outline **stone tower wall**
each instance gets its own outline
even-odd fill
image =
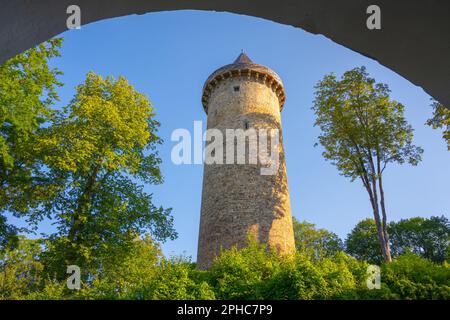
[[[224,150],[224,164],[205,164],[204,169],[201,215],[197,262],[200,269],[209,269],[215,256],[219,253],[221,248],[229,248],[235,245],[240,248],[246,245],[249,235],[281,253],[292,253],[295,249],[294,238],[283,145],[280,140],[279,166],[276,175],[260,175],[261,164],[225,164],[225,146]],[[208,102],[208,129],[216,128],[222,131],[224,138],[226,129],[245,129],[247,125],[251,129],[278,129],[281,137],[280,94],[271,84],[257,75],[235,75],[218,82],[211,91]]]

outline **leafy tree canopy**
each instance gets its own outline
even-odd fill
[[[441,104],[434,100],[432,103],[433,110],[433,114],[431,118],[427,120],[426,124],[430,126],[434,129],[442,129],[443,133],[442,134],[443,139],[447,142],[447,147],[450,151],[450,109]]]
[[[317,116],[315,124],[322,130],[319,141],[324,148],[323,156],[335,165],[342,174],[354,180],[367,172],[370,177],[377,175],[376,168],[370,165],[370,158],[379,159],[382,170],[391,162],[418,164],[421,159],[422,150],[412,144],[413,130],[404,117],[404,105],[389,98],[390,90],[386,84],[376,83],[374,79],[369,77],[365,67],[361,67],[345,72],[341,80],[338,80],[334,74],[327,75],[316,85],[316,97],[313,109]]]
[[[51,182],[42,172],[42,166],[39,160],[39,156],[33,148],[35,142],[37,130],[52,120],[53,114],[52,104],[59,99],[55,89],[62,85],[57,78],[62,73],[58,70],[50,68],[49,63],[50,58],[58,57],[62,39],[58,38],[47,41],[12,58],[0,65],[0,245],[5,245],[7,239],[13,239],[17,229],[7,224],[6,218],[1,214],[8,211],[18,215],[28,212],[29,207],[36,207],[41,200],[46,197],[44,191]]]
[[[366,261],[370,263],[379,265],[383,260],[380,244],[378,240],[377,228],[374,220],[369,218],[359,222],[352,230],[347,236],[345,242],[346,252],[351,255],[360,260]]]
[[[47,217],[56,222],[59,231],[51,237],[50,252],[58,252],[50,258],[55,260],[53,266],[72,264],[98,266],[97,258],[116,250],[127,250],[127,245],[142,233],[150,232],[158,241],[176,237],[170,210],[153,205],[151,194],[146,193],[139,181],[151,184],[162,183],[162,177],[159,169],[160,159],[155,148],[161,141],[156,134],[158,123],[154,118],[154,111],[147,97],[137,91],[122,76],[117,79],[110,77],[104,78],[90,71],[83,84],[79,85],[74,98],[64,110],[56,115],[53,124],[39,131],[39,140],[36,147],[48,169],[48,174],[54,182],[54,196],[32,213],[35,222]]]
[[[441,263],[450,259],[450,221],[444,216],[439,217],[434,216],[430,218],[417,217],[408,219],[403,219],[397,222],[390,223],[389,227],[389,231],[391,235],[391,241],[394,255],[397,256],[407,252],[411,252],[421,256],[434,262]]]
[[[0,252],[0,299],[20,299],[27,295],[40,290],[44,278],[42,273],[43,265],[39,260],[39,256],[42,251],[42,240],[31,240],[21,236],[18,239],[18,245],[14,248],[7,248]]]
[[[383,184],[383,173],[389,163],[408,163],[415,165],[420,161],[423,150],[412,143],[413,130],[404,117],[404,105],[389,98],[390,90],[386,84],[376,83],[374,79],[369,76],[364,66],[350,70],[344,73],[339,81],[334,74],[326,75],[316,86],[314,105],[312,108],[316,116],[315,125],[320,128],[319,142],[324,149],[323,154],[324,158],[336,166],[340,173],[353,181],[359,178],[368,194],[372,208],[384,261],[390,261],[391,257],[387,227],[387,214]]]
[[[297,250],[312,255],[313,257],[332,256],[344,249],[343,242],[336,234],[325,229],[317,229],[314,224],[305,221],[301,222],[294,218],[293,220],[295,241]]]
[[[428,218],[418,217],[407,219],[403,219],[397,222],[391,222],[388,227],[393,257],[398,257],[406,253],[413,253],[436,263],[441,263],[448,260],[450,256],[450,225],[448,220],[445,216]],[[351,232],[349,233],[345,242],[346,252],[358,259],[364,260],[376,264],[380,264],[382,260],[381,249],[377,237],[377,232],[375,223],[373,219],[365,219],[357,224]]]

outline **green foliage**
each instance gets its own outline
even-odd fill
[[[0,215],[0,252],[6,249],[7,248],[12,248],[16,246],[18,241],[18,233],[19,229],[16,227],[12,225],[7,223],[6,217]]]
[[[267,251],[264,245],[254,242],[250,242],[249,246],[240,250],[234,248],[224,251],[219,258],[215,260],[211,270],[211,282],[215,289],[217,298],[222,299],[330,299],[337,298],[358,286],[365,271],[365,264],[357,261],[341,252],[330,258],[313,259],[309,254],[300,252],[295,255],[280,257],[273,251]]]
[[[421,256],[434,262],[441,263],[450,259],[449,253],[450,243],[450,221],[444,216],[427,218],[418,217],[407,219],[403,219],[397,222],[390,223],[389,230],[391,237],[391,241],[394,255],[397,256],[407,252],[411,252]]]
[[[29,140],[37,128],[51,117],[51,113],[48,107],[58,99],[55,88],[62,84],[56,79],[61,72],[48,66],[48,59],[59,56],[59,49],[63,40],[59,38],[47,41],[12,58],[0,66],[0,170],[2,182],[7,178],[7,170],[12,170],[16,164],[33,160],[25,149],[21,145]],[[2,209],[6,203],[2,202]]]
[[[325,229],[317,229],[314,224],[305,221],[301,222],[294,218],[293,219],[294,234],[297,251],[306,253],[314,257],[320,257],[333,256],[344,249],[343,242],[336,234]]]
[[[302,253],[297,253],[294,260],[285,260],[280,270],[273,278],[268,281],[266,296],[272,299],[338,299],[342,298],[349,299],[350,292],[356,287],[359,287],[361,270],[365,269],[365,265],[342,253],[338,253],[333,257],[312,260],[311,257]]]
[[[450,245],[450,224],[445,216],[428,218],[416,217],[408,219],[403,219],[397,222],[391,222],[388,227],[393,257],[398,257],[405,253],[411,252],[436,263],[441,263],[449,259]],[[375,222],[373,219],[365,219],[357,224],[348,235],[345,244],[347,253],[361,260],[365,260],[373,264],[380,264],[382,260],[381,249],[379,244]]]
[[[353,180],[360,179],[369,196],[382,253],[384,261],[390,261],[391,257],[387,227],[387,213],[383,185],[383,174],[388,164],[393,163],[402,164],[406,162],[416,166],[420,161],[423,151],[420,147],[413,145],[413,130],[404,117],[404,105],[389,98],[390,90],[386,84],[376,83],[374,78],[370,78],[364,66],[350,70],[344,73],[339,81],[334,74],[326,75],[316,86],[314,105],[312,109],[316,116],[315,125],[320,128],[319,142],[324,149],[323,157],[337,167],[340,174]]]
[[[34,291],[27,295],[17,299],[30,300],[66,300],[79,299],[78,295],[73,293],[68,290],[65,281],[59,282],[55,280],[51,281],[52,280],[44,280],[42,287],[39,291]]]
[[[383,265],[381,273],[382,280],[394,295],[399,299],[450,299],[450,267],[446,264],[439,265],[413,254],[409,253],[399,257],[390,264]]]
[[[167,260],[162,256],[159,246],[148,237],[141,240],[137,238],[130,247],[127,253],[120,256],[109,256],[102,261],[102,268],[97,270],[96,274],[90,274],[90,281],[83,281],[80,290],[67,290],[65,281],[43,280],[42,288],[22,298],[31,299],[130,299],[134,300],[151,299],[215,299],[214,292],[204,278],[204,273],[195,269],[195,265],[185,258],[180,257]]]
[[[144,299],[203,299],[207,300],[214,299],[215,295],[209,284],[203,280],[200,271],[195,270],[195,265],[188,260],[180,257],[165,261],[163,261],[154,278],[150,283],[145,286],[145,290]]]
[[[368,264],[347,255],[342,251],[330,257],[315,258],[303,252],[281,257],[255,241],[250,242],[248,247],[239,250],[235,248],[223,250],[209,271],[197,271],[194,264],[186,257],[164,258],[158,245],[147,236],[132,242],[127,253],[121,255],[105,257],[102,262],[102,267],[86,281],[82,281],[81,290],[71,290],[67,289],[65,280],[49,279],[43,271],[42,248],[40,241],[21,239],[19,247],[1,256],[0,285],[3,285],[0,299],[257,299],[450,299],[450,270],[447,264],[438,265],[411,253],[402,255],[392,262],[381,266],[381,290],[369,290],[366,286],[366,272]]]
[[[66,276],[66,266],[73,264],[81,266],[84,289],[78,293],[89,296],[122,298],[140,296],[133,286],[142,287],[138,279],[149,279],[146,273],[161,261],[147,240],[137,241],[143,234],[150,234],[157,242],[176,238],[171,210],[153,205],[152,195],[145,192],[143,184],[157,184],[163,181],[159,167],[161,161],[156,150],[161,141],[157,134],[159,124],[155,119],[154,109],[146,96],[136,90],[122,77],[104,79],[92,72],[88,73],[85,82],[78,86],[74,97],[65,108],[54,109],[53,105],[58,99],[55,89],[61,85],[57,80],[58,70],[49,68],[48,60],[59,55],[60,39],[53,39],[9,60],[0,67],[0,248],[5,272],[16,263],[19,270],[5,274],[4,287],[9,297],[20,297],[21,281],[30,276],[22,276],[21,266],[10,257],[34,254],[42,269],[39,273],[39,289],[29,286],[35,296],[62,298],[75,297],[62,283]],[[50,219],[58,230],[45,238],[40,245],[45,249],[37,255],[28,248],[28,242],[20,241],[17,249],[17,233],[25,230],[9,225],[2,213],[7,211],[25,219],[34,230],[43,219]],[[8,289],[15,278],[19,279],[17,288]],[[122,282],[114,282],[114,276]]]
[[[442,134],[443,139],[447,142],[447,147],[450,151],[450,109],[441,104],[434,100],[432,103],[433,110],[433,114],[431,118],[427,120],[426,124],[430,126],[434,129],[442,129],[443,133]]]
[[[258,243],[250,239],[248,247],[239,250],[235,247],[229,250],[224,250],[220,256],[214,262],[210,272],[211,272],[212,283],[217,294],[217,299],[263,299],[266,290],[264,287],[267,280],[274,276],[279,269],[281,262],[273,251],[265,251],[265,246]]]
[[[43,266],[39,259],[42,248],[42,241],[38,240],[30,240],[20,237],[17,247],[12,249],[7,249],[0,253],[0,299],[19,299],[39,290],[42,279],[42,274]]]
[[[7,225],[2,213],[8,211],[18,215],[27,213],[30,207],[36,207],[41,199],[46,197],[45,191],[52,182],[42,174],[40,156],[33,148],[36,141],[36,131],[52,119],[53,114],[52,105],[58,98],[55,89],[62,85],[56,78],[62,73],[56,69],[51,69],[48,64],[50,58],[58,57],[62,39],[58,38],[47,41],[10,59],[0,66],[0,245],[4,245],[6,240],[11,238],[17,230],[13,227]]]
[[[376,225],[373,219],[368,218],[361,221],[357,224],[347,236],[345,242],[346,252],[356,258],[360,260],[366,261],[372,264],[378,265],[382,263],[383,259],[381,252],[381,248],[379,243]]]
[[[324,148],[323,156],[337,167],[340,173],[354,180],[367,173],[370,176],[377,176],[376,169],[369,165],[371,156],[379,159],[381,167],[385,167],[390,162],[417,164],[421,159],[422,150],[412,144],[413,130],[407,123],[404,117],[404,106],[400,103],[390,100],[389,96],[390,90],[386,84],[376,83],[374,79],[370,78],[364,66],[350,70],[344,73],[340,81],[333,74],[327,75],[316,85],[316,96],[313,109],[317,117],[315,125],[320,127],[322,132],[319,138],[319,142]]]
[[[176,237],[170,210],[153,205],[151,195],[143,191],[143,187],[138,181],[155,184],[162,182],[159,166],[160,160],[155,149],[160,140],[156,135],[158,123],[154,118],[154,110],[146,96],[138,92],[122,77],[116,80],[111,77],[104,79],[90,71],[83,84],[79,85],[74,98],[64,110],[55,117],[53,124],[39,132],[39,141],[35,147],[44,155],[44,161],[48,167],[48,173],[56,187],[55,195],[33,211],[34,222],[46,217],[54,220],[58,227],[58,232],[49,238],[49,250],[46,255],[48,271],[62,277],[65,271],[60,266],[75,264],[92,273],[98,267],[103,256],[125,250],[135,237],[149,231],[156,240],[163,240]]]
[[[135,238],[133,242],[127,245],[127,250],[116,250],[109,254],[96,257],[101,267],[92,272],[89,277],[94,279],[86,282],[84,287],[79,294],[79,298],[90,299],[142,299],[143,295],[143,287],[145,286],[147,279],[154,277],[155,271],[162,258],[162,253],[158,245],[148,236],[143,239]]]
[[[359,261],[341,252],[332,257],[313,259],[310,255],[299,252],[292,256],[279,257],[272,252],[265,250],[264,246],[252,242],[249,247],[239,250],[235,248],[223,252],[221,256],[216,260],[210,272],[211,282],[214,287],[217,298],[224,299],[425,299],[435,298],[442,299],[450,299],[450,294],[448,290],[450,271],[447,265],[437,265],[415,255],[403,255],[392,263],[382,265],[381,282],[381,290],[368,290],[366,286],[366,277],[367,263]]]

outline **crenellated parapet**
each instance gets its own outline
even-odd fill
[[[216,87],[225,81],[237,78],[263,83],[274,91],[278,98],[280,109],[281,112],[285,102],[285,96],[284,87],[280,77],[274,71],[267,67],[259,64],[253,63],[243,52],[233,63],[220,68],[211,74],[206,81],[203,88],[202,103],[205,111],[208,115],[208,105],[211,94]]]

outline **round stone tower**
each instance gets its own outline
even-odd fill
[[[206,269],[210,267],[215,256],[219,254],[221,249],[236,246],[240,248],[247,245],[249,237],[266,244],[281,254],[294,252],[295,248],[292,220],[281,131],[281,113],[285,100],[284,88],[280,77],[269,68],[252,62],[243,52],[234,62],[217,70],[207,79],[203,89],[202,103],[207,116],[207,129],[218,129],[223,135],[223,163],[204,164],[203,188],[197,262],[199,269]],[[255,145],[251,146],[249,136],[245,148],[245,164],[237,163],[237,149],[232,156],[233,164],[226,160],[227,147],[237,145],[237,138],[230,141],[226,139],[229,129],[241,129],[244,133],[268,130],[266,151],[270,152],[271,147],[275,146],[278,162],[272,174],[263,174],[261,169],[274,164],[274,162],[250,161],[250,153],[256,153]],[[270,142],[274,132],[278,132],[278,143]],[[256,146],[260,154],[262,138],[259,134]]]

